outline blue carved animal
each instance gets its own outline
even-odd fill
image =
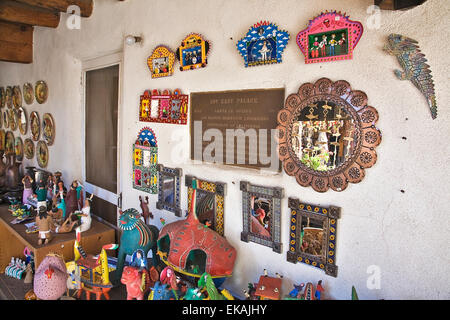
[[[398,70],[393,70],[398,79],[403,80],[410,80],[422,93],[426,97],[431,113],[433,119],[437,118],[437,105],[431,71],[424,54],[420,52],[417,41],[399,34],[390,34],[388,37],[388,43],[384,46],[384,50],[388,53],[397,57],[400,65],[404,71]]]
[[[162,284],[158,281],[157,281],[154,286],[154,287],[150,289],[152,290],[150,294],[149,295],[148,300],[177,300],[177,298],[174,291],[169,286],[168,288],[168,284]]]
[[[141,216],[137,210],[132,208],[122,212],[119,221],[119,226],[123,231],[120,241],[120,245],[118,255],[117,267],[114,276],[115,283],[121,279],[123,269],[126,255],[132,255],[136,250],[141,249],[146,257],[150,249],[152,250],[153,258],[153,265],[156,267],[160,262],[159,256],[156,254],[157,250],[157,240],[160,232],[156,226],[146,224],[141,220]]]

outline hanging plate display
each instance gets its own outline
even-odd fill
[[[0,131],[0,151],[5,151],[5,147],[6,135],[4,130],[2,128]]]
[[[5,155],[15,154],[15,140],[13,132],[9,131],[6,132],[5,145]]]
[[[42,127],[43,131],[43,138],[46,142],[48,146],[54,145],[53,144],[55,137],[55,127],[54,120],[51,114],[49,113],[45,113],[43,117]]]
[[[16,137],[15,140],[15,150],[16,158],[18,161],[22,161],[23,159],[23,142],[21,138],[22,137]]]
[[[40,104],[41,104],[45,103],[48,97],[48,87],[45,81],[40,80],[36,82],[35,89],[35,93],[36,101]]]
[[[181,93],[180,89],[176,89],[172,94],[169,90],[164,90],[161,94],[158,90],[154,90],[150,93],[147,89],[140,98],[139,119],[141,121],[180,124],[186,124],[187,122],[189,96]]]
[[[16,116],[15,109],[9,109],[8,111],[7,109],[8,115],[8,120],[9,126],[14,132],[17,129],[18,125],[16,120]]]
[[[47,167],[49,158],[49,154],[48,150],[47,145],[44,140],[43,142],[42,140],[38,142],[36,148],[36,154],[38,165],[42,168],[43,168]]]
[[[21,91],[20,86],[14,86],[13,89],[13,95],[12,97],[13,105],[16,109],[21,107],[22,105],[22,95]]]
[[[12,108],[12,88],[13,87],[9,86],[6,88],[5,95],[5,101],[6,105],[8,108]]]
[[[290,38],[289,32],[283,30],[279,30],[277,25],[265,21],[261,21],[250,28],[245,37],[237,42],[237,49],[244,59],[245,67],[263,65],[277,63],[282,63],[282,54]]]
[[[26,138],[24,142],[24,154],[27,159],[32,159],[34,156],[35,150],[34,143],[30,138]]]
[[[305,57],[305,63],[311,63],[331,61],[337,60],[352,59],[353,55],[353,51],[360,39],[363,33],[363,27],[360,22],[349,20],[348,16],[335,11],[329,12],[327,11],[310,20],[307,28],[299,32],[296,38],[297,44]]]
[[[24,108],[22,107],[15,111],[15,114],[16,120],[20,133],[24,135],[27,133],[28,121],[26,112]]]
[[[195,33],[191,33],[181,42],[181,46],[176,51],[177,58],[180,62],[180,71],[191,70],[206,67],[207,63],[207,56],[210,50],[210,42],[206,40],[199,34]]]
[[[34,100],[34,96],[33,87],[31,83],[25,83],[23,86],[23,95],[24,99],[27,104],[32,104]]]
[[[156,137],[152,129],[147,127],[145,127],[139,132],[138,137],[133,146],[133,188],[142,191],[147,192],[152,194],[156,194],[158,189],[158,149]]]
[[[171,76],[173,73],[174,69],[173,69],[175,61],[175,54],[167,47],[163,45],[160,45],[153,50],[152,55],[148,58],[147,63],[150,70],[152,78],[155,78]]]
[[[3,111],[3,120],[4,128],[7,129],[8,129],[9,125],[8,116],[8,110],[4,110],[6,111]]]
[[[4,87],[0,87],[0,108],[6,107],[5,106],[6,102],[6,92]]]
[[[38,113],[35,111],[33,111],[30,115],[30,128],[32,136],[32,138],[34,141],[38,141],[40,136],[40,121]]]

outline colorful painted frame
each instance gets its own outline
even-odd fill
[[[214,205],[215,209],[214,229],[219,235],[224,236],[224,198],[226,191],[226,183],[218,182],[213,182],[205,180],[199,179],[197,177],[189,175],[185,175],[185,184],[188,188],[188,208],[192,207],[191,206],[193,189],[192,186],[192,182],[194,178],[197,183],[197,199],[200,192],[205,192],[209,195],[214,195],[215,201]],[[196,207],[199,209],[199,206]]]
[[[182,216],[182,212],[180,204],[180,181],[182,174],[182,168],[168,168],[161,164],[158,164],[159,183],[158,194],[158,201],[156,204],[156,208],[162,210],[166,210],[175,213],[176,216],[180,217]],[[173,202],[167,201],[164,196],[164,188],[163,183],[166,176],[174,179],[173,194]]]
[[[363,26],[360,22],[349,20],[349,16],[336,11],[327,11],[309,21],[308,27],[297,34],[296,40],[297,44],[305,57],[305,63],[313,63],[339,60],[352,59],[354,49],[358,43],[363,33]]]
[[[324,207],[312,205],[300,202],[298,198],[288,198],[288,205],[291,210],[290,237],[289,238],[289,250],[287,253],[287,261],[294,263],[301,262],[323,270],[329,276],[337,277],[338,267],[336,264],[336,249],[337,221],[340,217],[342,208],[334,206]],[[302,224],[305,220],[309,222],[310,219],[320,222],[323,227],[322,247],[323,255],[315,255],[304,252],[302,248],[304,233],[302,236]]]
[[[169,90],[165,90],[161,93],[156,89],[151,91],[147,90],[140,96],[139,120],[145,122],[171,123],[174,124],[187,124],[188,108],[189,95],[181,94],[181,89],[176,89],[172,94]]]
[[[199,68],[204,68],[207,64],[207,57],[211,46],[210,41],[204,39],[202,35],[195,33],[191,33],[181,42],[181,46],[177,48],[176,53],[177,58],[180,62],[180,71],[191,70]]]
[[[147,59],[147,63],[151,73],[152,78],[157,78],[170,76],[174,73],[175,54],[167,46],[161,45],[155,48],[152,53]]]
[[[280,30],[276,24],[266,21],[262,21],[250,27],[246,35],[246,36],[237,42],[237,49],[244,59],[245,67],[272,64],[282,62],[282,54],[290,38],[290,36],[288,32],[284,30]]]
[[[132,179],[133,188],[142,191],[152,194],[156,194],[158,185],[157,165],[158,159],[158,149],[156,137],[152,129],[148,127],[145,127],[139,132],[138,137],[133,146],[133,181]]]
[[[240,189],[242,193],[243,232],[241,234],[241,241],[247,242],[251,241],[268,247],[272,248],[274,252],[281,253],[282,251],[281,234],[281,200],[284,196],[284,189],[277,187],[265,187],[252,184],[246,181],[240,181]],[[270,227],[270,236],[265,236],[260,233],[252,232],[252,218],[254,218],[254,214],[251,203],[252,197],[264,198],[265,199],[270,199],[270,208],[271,216],[269,220]]]

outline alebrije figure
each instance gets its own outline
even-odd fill
[[[161,272],[160,276],[160,280],[162,284],[166,284],[170,285],[170,288],[174,290],[178,290],[177,280],[176,275],[173,269],[169,266],[166,266]]]
[[[299,284],[301,285],[295,285],[294,283],[294,288],[289,294],[290,297],[295,298],[299,298],[301,296],[303,288],[304,288],[305,284],[303,283]]]
[[[23,205],[28,204],[28,197],[33,194],[32,186],[33,180],[30,175],[27,174],[23,177],[22,182],[22,183],[24,187],[22,201]]]
[[[388,44],[383,48],[388,54],[396,56],[399,63],[403,70],[403,71],[397,69],[393,71],[399,80],[410,80],[421,92],[426,98],[433,119],[437,118],[437,105],[434,87],[434,83],[432,78],[430,66],[426,63],[427,61],[424,54],[419,50],[418,41],[399,34],[390,34],[388,37]]]
[[[317,300],[320,300],[321,299],[321,295],[324,290],[324,289],[321,284],[322,284],[322,280],[319,280],[317,285],[316,287],[315,296]]]
[[[139,300],[143,300],[146,292],[150,289],[151,283],[148,274],[147,270],[140,271],[139,269],[131,266],[125,266],[121,278],[121,282],[126,285],[127,295],[127,300],[131,300],[135,299]],[[141,282],[144,280],[144,283]]]
[[[40,208],[39,206],[39,212],[37,216],[36,217],[36,227],[37,225],[39,231],[38,234],[38,244],[40,245],[49,243],[52,237],[51,234],[51,230],[53,227],[53,222],[52,217],[48,215],[47,210],[45,206],[41,206]]]
[[[142,215],[146,224],[149,224],[149,218],[152,219],[154,218],[152,212],[150,212],[148,204],[149,204],[149,201],[147,195],[145,198],[145,202],[142,196],[139,196],[140,204],[140,206],[142,210]]]

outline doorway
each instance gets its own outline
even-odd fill
[[[121,76],[122,54],[116,54],[88,61],[83,63],[84,116],[83,141],[83,179],[86,196],[94,195],[91,205],[91,214],[103,222],[117,229],[118,211],[121,206],[120,161],[119,147],[120,143],[119,123]]]

